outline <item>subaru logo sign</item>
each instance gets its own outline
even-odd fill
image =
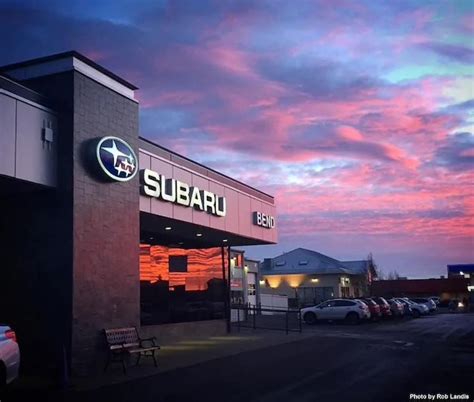
[[[100,139],[96,146],[96,157],[101,170],[111,179],[123,182],[131,180],[136,175],[138,168],[137,164],[138,162],[136,155],[131,146],[123,140],[116,137],[108,136]]]

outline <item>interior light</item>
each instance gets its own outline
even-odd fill
[[[265,280],[261,280],[259,281],[260,285],[265,285]]]
[[[464,275],[463,271],[460,271],[459,273],[460,275]]]
[[[228,242],[228,239],[223,239],[224,244],[225,243]]]
[[[198,233],[197,232],[196,237],[202,237],[203,236],[202,233]]]
[[[313,278],[312,277],[311,282],[315,283],[319,282],[319,279],[315,278]]]
[[[164,228],[166,229],[164,230],[168,231],[172,230],[172,227],[168,226]]]

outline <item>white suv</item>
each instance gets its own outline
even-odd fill
[[[331,299],[312,307],[309,307],[301,309],[301,314],[304,321],[308,324],[314,324],[319,320],[345,320],[350,323],[357,323],[363,319],[370,319],[370,312],[368,306],[363,302],[359,300],[347,299]]]
[[[8,326],[0,324],[0,391],[8,384],[18,377],[20,362],[20,353],[15,332]]]

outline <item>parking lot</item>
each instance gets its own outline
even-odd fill
[[[282,401],[379,401],[388,402],[409,401],[410,394],[468,394],[471,402],[474,394],[474,314],[435,314],[417,319],[394,320],[356,325],[348,325],[340,323],[323,323],[311,326],[303,326],[303,335],[293,334],[289,337],[293,341],[227,356],[142,378],[85,391],[71,391],[64,393],[35,394],[35,400],[102,401],[239,401],[277,402]],[[261,330],[241,329],[241,334],[250,336],[270,334]],[[11,395],[9,400],[22,400]]]

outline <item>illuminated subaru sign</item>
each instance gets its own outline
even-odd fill
[[[100,139],[96,146],[96,157],[99,165],[104,174],[109,178],[118,181],[123,182],[131,180],[136,174],[138,170],[138,161],[135,153],[130,145],[122,139],[112,136],[108,136]]]
[[[193,187],[188,184],[172,178],[168,178],[150,169],[143,169],[140,174],[141,188],[142,195],[159,199],[163,201],[177,204],[186,207],[191,207],[197,210],[206,212],[215,216],[222,217],[226,216],[226,199],[211,192],[206,190],[202,190],[197,187]]]

